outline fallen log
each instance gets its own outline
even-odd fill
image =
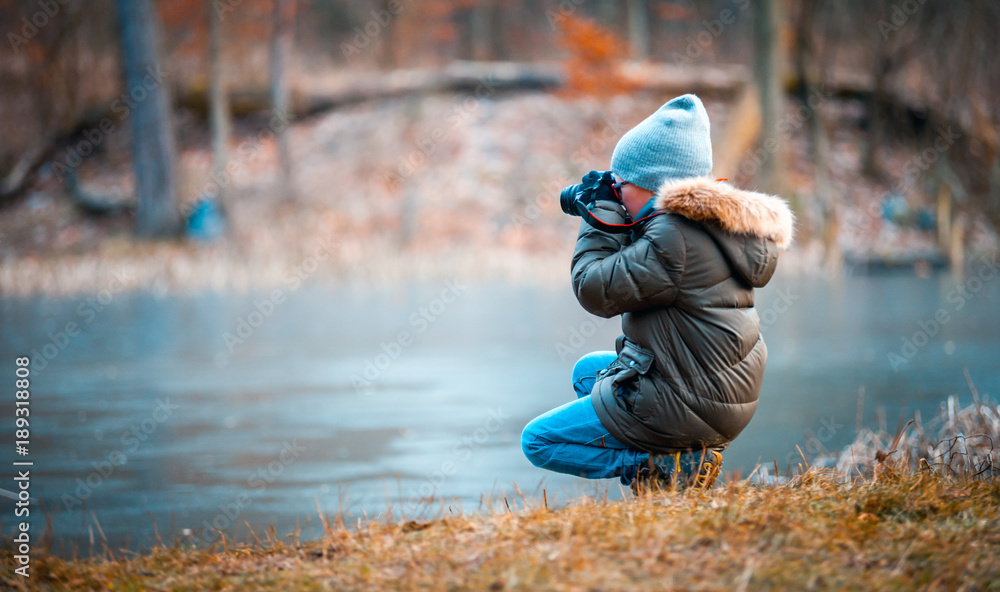
[[[559,89],[565,84],[565,76],[559,64],[534,64],[507,62],[474,62],[456,61],[442,68],[403,69],[384,72],[343,73],[337,76],[316,77],[292,82],[291,95],[291,113],[298,118],[313,116],[334,109],[372,100],[450,92],[466,92],[488,97],[501,92]],[[622,65],[622,76],[641,92],[651,92],[680,94],[688,92],[716,95],[736,94],[745,85],[747,78],[746,70],[740,66],[691,68],[660,64],[627,62]],[[232,88],[229,97],[233,115],[245,115],[269,110],[271,106],[267,88]],[[208,109],[207,87],[202,86],[181,91],[178,96],[179,104],[207,117]]]

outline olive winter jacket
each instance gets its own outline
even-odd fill
[[[644,210],[657,212],[629,235],[609,234],[582,223],[572,263],[573,288],[580,303],[589,312],[607,318],[622,314],[622,334],[616,345],[620,357],[598,376],[591,399],[602,424],[617,439],[637,449],[657,453],[706,447],[723,448],[746,427],[757,407],[767,355],[754,304],[754,288],[766,285],[775,271],[779,252],[787,248],[792,240],[794,218],[785,201],[779,197],[737,189],[729,184],[700,177],[665,184]],[[624,223],[625,209],[616,202],[598,201],[604,222]]]

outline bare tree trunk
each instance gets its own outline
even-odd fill
[[[289,96],[286,72],[288,59],[291,52],[293,27],[295,11],[295,0],[274,0],[273,21],[270,60],[270,91],[273,110],[276,118],[282,123],[277,131],[279,170],[279,191],[284,201],[294,201],[296,194],[293,175],[288,134]]]
[[[398,187],[401,194],[399,198],[399,228],[398,243],[401,249],[409,246],[418,230],[418,217],[420,208],[419,195],[412,183],[408,181],[409,177],[416,172],[417,167],[408,164],[409,168],[400,171]],[[406,104],[403,135],[404,145],[412,146],[418,138],[416,136],[416,126],[422,117],[420,100],[411,98]]]
[[[378,0],[377,7],[380,12],[393,14],[389,24],[385,27],[389,30],[383,30],[381,35],[377,38],[376,50],[377,62],[380,68],[384,70],[390,70],[399,66],[395,49],[395,46],[397,37],[393,29],[397,27],[398,14],[397,16],[390,11],[390,4],[395,0]]]
[[[725,127],[722,141],[713,147],[713,177],[726,177],[738,182],[745,181],[741,165],[752,162],[746,158],[753,150],[759,139],[761,131],[761,119],[759,95],[756,88],[747,83],[729,108],[730,123]]]
[[[828,166],[829,146],[823,110],[825,99],[821,87],[822,69],[812,39],[817,33],[817,4],[813,2],[800,2],[796,34],[795,66],[801,86],[801,98],[809,127],[810,153],[814,166],[814,208],[815,224],[821,234],[828,261],[835,266],[838,262],[836,227],[836,210],[831,202],[830,179]],[[828,30],[824,38],[830,35]]]
[[[130,121],[132,149],[138,204],[136,219],[136,231],[139,236],[162,237],[175,234],[180,226],[177,205],[175,170],[175,142],[171,114],[171,103],[158,52],[158,24],[151,0],[117,0],[123,63],[123,75],[126,91],[134,98]]]
[[[949,257],[949,262],[953,273],[959,277],[964,277],[964,248],[966,219],[965,215],[960,214],[956,216],[950,233],[950,241],[948,253]]]
[[[754,3],[755,61],[755,77],[761,100],[762,122],[761,138],[764,155],[760,166],[758,179],[763,187],[773,192],[781,192],[783,188],[784,160],[785,143],[778,130],[778,126],[783,110],[783,101],[780,74],[780,48],[779,29],[781,21],[778,4],[779,0],[759,0]]]
[[[937,185],[936,201],[938,246],[942,251],[948,252],[951,242],[951,232],[953,220],[952,209],[952,192],[950,182],[951,173],[947,154],[943,153],[938,159],[933,174],[934,180]]]
[[[618,23],[618,18],[619,4],[618,0],[602,0],[598,6],[598,17],[601,21],[601,25],[607,29],[616,30]]]
[[[511,17],[518,9],[510,0],[499,2],[492,0],[491,4],[490,31],[490,49],[491,59],[501,61],[507,61],[511,59],[509,48],[511,37],[508,32],[508,24],[515,21]]]
[[[228,164],[228,147],[231,125],[225,71],[223,64],[223,43],[222,20],[218,10],[214,6],[215,2],[211,0],[206,3],[210,12],[210,113],[213,154],[213,176],[219,188],[217,198],[224,212],[229,212],[229,199],[231,192],[226,171]]]
[[[648,59],[650,52],[650,29],[648,5],[647,0],[629,0],[628,7],[629,34],[633,49],[633,57],[638,60],[643,60]]]
[[[885,140],[885,84],[891,65],[887,50],[880,34],[876,45],[876,54],[873,73],[874,89],[871,96],[869,108],[869,118],[868,139],[863,156],[863,173],[870,177],[876,177],[879,173],[877,155],[879,143]]]
[[[492,0],[484,0],[475,4],[472,9],[469,33],[471,37],[471,57],[475,60],[484,61],[494,59],[492,37],[493,27],[491,21],[496,17]]]

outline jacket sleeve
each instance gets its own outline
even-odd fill
[[[683,237],[680,230],[670,223],[667,216],[659,216],[648,223],[643,234],[633,243],[626,245],[621,240],[622,235],[606,233],[590,226],[586,221],[582,222],[572,262],[572,277],[574,291],[579,302],[588,312],[605,318],[653,307],[671,305],[675,300],[686,257]],[[617,212],[603,212],[602,219],[611,223],[624,222],[624,209],[616,203]]]

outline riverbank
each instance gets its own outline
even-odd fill
[[[704,590],[811,589],[920,590],[993,589],[1000,580],[1000,481],[939,477],[927,471],[891,478],[845,482],[833,473],[812,471],[773,488],[739,481],[706,493],[671,493],[607,503],[584,500],[551,512],[543,501],[510,500],[511,512],[462,517],[443,509],[441,518],[425,522],[382,522],[376,519],[350,527],[331,523],[324,538],[304,543],[262,532],[258,544],[201,550],[161,546],[140,557],[109,550],[104,558],[70,562],[47,554],[33,557],[31,581],[12,574],[11,553],[6,551],[2,582],[12,590],[99,590],[116,589],[187,590],[330,590],[420,589],[435,590]]]
[[[138,552],[108,547],[84,560],[54,554],[50,532],[34,543],[29,580],[15,573],[15,561],[9,545],[1,551],[0,587],[13,590],[369,590],[394,589],[461,590],[808,590],[990,590],[1000,581],[1000,477],[992,445],[1000,435],[1000,408],[980,395],[970,380],[973,404],[962,407],[950,396],[936,416],[923,421],[918,413],[898,434],[863,429],[841,453],[836,469],[810,468],[804,456],[792,473],[769,474],[767,465],[760,465],[746,478],[734,477],[708,491],[659,492],[612,501],[586,495],[562,505],[542,491],[540,500],[504,495],[471,516],[438,497],[425,500],[438,514],[416,520],[389,506],[385,514],[349,520],[317,510],[324,536],[302,542],[298,528],[287,536],[259,525],[245,544],[224,538],[208,547],[187,536]]]
[[[120,281],[129,288],[176,293],[207,290],[269,290],[300,281],[362,282],[435,281],[453,278],[565,283],[579,220],[559,210],[559,192],[591,168],[606,167],[617,139],[661,104],[663,97],[648,93],[607,99],[570,99],[547,93],[529,92],[480,97],[458,94],[372,101],[294,123],[290,129],[296,197],[290,201],[280,198],[275,143],[266,119],[251,117],[235,121],[233,173],[221,182],[227,194],[228,232],[215,242],[138,240],[132,233],[132,175],[126,130],[117,130],[97,152],[74,169],[83,193],[123,207],[117,214],[89,215],[73,204],[68,188],[51,167],[43,168],[24,197],[5,205],[0,213],[0,294],[7,296],[95,294]],[[843,254],[879,258],[935,252],[937,237],[917,213],[930,214],[915,188],[918,179],[870,180],[861,175],[860,147],[865,143],[856,103],[831,100],[831,191],[843,198],[835,244]],[[798,125],[789,137],[790,187],[785,196],[800,214],[795,247],[781,258],[780,272],[824,271],[824,243],[810,215],[813,171],[808,156],[807,125]],[[179,140],[180,201],[185,212],[219,187],[211,178],[211,152],[206,131],[193,123]],[[967,261],[1000,253],[1000,239],[983,216],[973,216],[965,229]],[[734,109],[721,98],[705,97],[716,144],[723,145]],[[885,146],[886,170],[903,170],[916,149],[902,146]],[[743,186],[754,188],[754,179],[740,179],[735,172],[716,171]],[[901,190],[912,203],[903,208]]]

